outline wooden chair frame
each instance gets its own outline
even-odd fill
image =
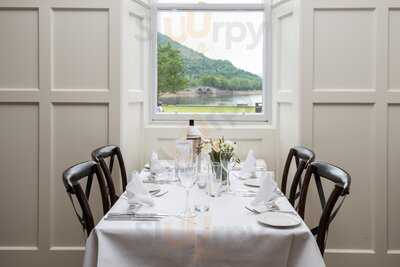
[[[298,199],[300,195],[302,184],[302,176],[304,171],[307,167],[309,163],[313,162],[315,158],[315,153],[311,150],[305,147],[298,146],[290,149],[288,154],[283,173],[282,177],[281,188],[282,193],[286,195],[287,186],[288,178],[289,173],[291,164],[294,158],[296,165],[296,172],[293,179],[290,189],[289,197],[289,201],[294,207],[297,198]]]
[[[98,162],[104,174],[105,179],[107,184],[108,192],[109,197],[111,205],[115,204],[119,197],[116,193],[116,190],[112,175],[115,157],[116,157],[118,162],[121,176],[122,184],[122,188],[124,192],[126,190],[127,182],[127,177],[125,165],[121,151],[119,147],[114,145],[107,145],[109,146],[104,146],[97,149],[93,151],[91,155],[93,160],[96,162]],[[110,158],[109,164],[108,166],[105,159]]]
[[[73,206],[75,212],[85,232],[89,236],[95,225],[93,216],[92,211],[89,204],[89,200],[92,184],[94,174],[95,175],[99,184],[102,201],[103,209],[103,213],[106,214],[110,207],[103,175],[99,166],[96,162],[92,161],[88,161],[75,165],[63,172],[63,182],[64,186]],[[73,200],[72,195],[75,195],[77,199],[81,209],[83,215],[79,215]],[[87,179],[86,188],[84,192],[80,183],[85,179]]]
[[[316,240],[322,255],[324,255],[326,244],[326,239],[330,224],[332,222],[343,203],[346,196],[350,193],[351,177],[346,171],[332,164],[321,162],[311,162],[307,168],[300,197],[298,213],[304,220],[305,214],[305,210],[308,190],[311,179],[314,177],[317,187],[319,197],[321,202],[322,210],[322,214],[320,218],[318,226],[311,230],[315,236],[316,234]],[[336,184],[327,201],[326,200],[324,191],[321,182],[321,178]],[[342,200],[334,211],[334,209],[340,197],[342,197]]]

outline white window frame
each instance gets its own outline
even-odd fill
[[[271,122],[272,106],[272,33],[271,8],[270,1],[266,0],[267,4],[222,4],[196,3],[192,4],[170,3],[157,3],[157,0],[153,1],[151,15],[151,42],[150,46],[151,68],[151,87],[149,111],[151,122],[174,121],[185,121],[192,119],[199,121],[223,121],[246,122]],[[172,113],[157,113],[155,109],[157,101],[158,79],[158,52],[157,48],[158,16],[158,11],[169,11],[167,10],[198,11],[264,11],[265,29],[264,27],[263,70],[263,113]]]

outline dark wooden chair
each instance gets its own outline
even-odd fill
[[[116,192],[116,190],[112,175],[115,157],[116,157],[118,162],[121,176],[122,184],[122,188],[124,192],[126,190],[127,182],[127,176],[124,162],[120,148],[117,146],[111,145],[101,147],[97,149],[92,152],[92,159],[100,164],[100,166],[104,174],[107,184],[109,197],[111,205],[115,204],[119,197]],[[109,165],[107,165],[106,159],[109,159]]]
[[[282,177],[281,188],[282,193],[286,196],[287,185],[288,181],[288,177],[291,165],[294,159],[296,166],[296,171],[292,183],[290,187],[289,197],[288,198],[293,207],[295,207],[295,201],[299,198],[301,190],[302,184],[302,176],[304,171],[307,167],[309,163],[313,162],[315,158],[315,153],[311,150],[305,147],[298,146],[290,149],[288,154],[283,173]]]
[[[63,182],[67,193],[70,199],[73,206],[75,212],[84,230],[88,237],[95,225],[93,215],[91,209],[89,205],[89,199],[93,180],[93,176],[96,176],[100,189],[102,199],[103,211],[105,215],[108,211],[110,207],[107,195],[105,182],[101,170],[99,166],[96,162],[92,161],[82,163],[78,164],[64,171],[63,176]],[[79,215],[73,199],[72,195],[74,195],[78,201],[83,215]],[[86,187],[84,192],[81,185],[86,179]]]
[[[298,212],[304,220],[307,195],[311,179],[314,178],[321,204],[322,208],[322,212],[318,226],[311,230],[314,235],[322,255],[324,254],[329,226],[337,214],[344,201],[345,197],[350,193],[351,177],[347,172],[340,168],[331,164],[322,162],[312,162],[307,168],[301,193]],[[326,200],[324,190],[322,185],[321,178],[334,184],[334,188],[331,193],[327,201]],[[341,202],[337,202],[341,197]]]

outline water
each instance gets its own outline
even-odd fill
[[[262,95],[219,95],[199,95],[194,97],[192,96],[187,96],[165,97],[159,97],[159,101],[160,101],[165,105],[184,105],[205,106],[231,106],[242,105],[255,106],[256,103],[262,103]]]

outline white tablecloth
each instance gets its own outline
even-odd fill
[[[210,212],[200,214],[191,221],[184,221],[178,218],[168,218],[158,222],[107,221],[103,219],[94,229],[87,241],[84,266],[112,267],[135,266],[141,267],[154,266],[166,267],[171,266],[222,267],[226,266],[251,267],[283,266],[294,267],[317,267],[325,265],[314,238],[305,224],[293,229],[278,229],[260,225],[256,220],[256,216],[244,208],[253,198],[225,194],[220,198],[212,199]],[[175,185],[162,185],[169,190],[168,194],[160,198],[155,198],[156,204],[154,208],[140,210],[172,213],[177,214],[184,209],[184,189]],[[127,210],[128,206],[126,199],[120,198],[110,212],[122,212]],[[282,210],[293,210],[286,198],[280,198],[277,202]]]

